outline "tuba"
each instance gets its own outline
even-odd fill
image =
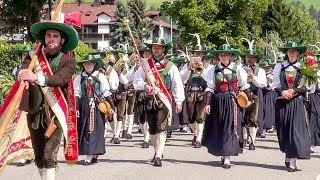
[[[107,50],[105,53],[106,56],[105,56],[104,60],[104,64],[108,64],[110,61],[112,54],[110,50]]]
[[[126,70],[125,63],[126,63],[125,61],[125,57],[123,56],[126,56],[122,53],[118,53],[119,58],[118,59],[114,65],[113,67],[116,69],[118,69],[121,74],[126,74]]]

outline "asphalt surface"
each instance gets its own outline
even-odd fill
[[[191,146],[191,140],[193,136],[190,132],[184,133],[177,131],[173,133],[172,138],[168,139],[164,152],[163,167],[153,167],[150,161],[154,154],[153,147],[146,149],[140,148],[143,138],[142,134],[137,133],[137,129],[135,128],[132,140],[121,139],[121,144],[116,145],[109,142],[111,138],[110,131],[106,135],[106,146],[107,152],[105,155],[99,156],[98,163],[88,166],[81,165],[86,156],[80,156],[78,164],[71,166],[66,164],[63,155],[63,148],[60,148],[58,159],[59,163],[56,180],[98,180],[111,179],[128,180],[135,179],[144,180],[184,179],[182,180],[193,179],[209,179],[256,180],[262,180],[266,179],[271,180],[277,179],[300,180],[320,180],[320,147],[316,147],[311,160],[298,160],[297,165],[300,171],[292,173],[287,172],[284,163],[284,154],[279,151],[276,133],[268,134],[265,139],[257,138],[255,151],[250,151],[245,147],[244,152],[238,156],[231,157],[231,169],[222,169],[220,162],[220,157],[211,156],[205,147],[196,149]],[[31,179],[40,179],[37,169],[34,163],[21,167],[17,167],[17,163],[12,163],[6,167],[4,171],[0,176],[0,180]]]

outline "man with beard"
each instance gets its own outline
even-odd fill
[[[254,103],[246,109],[244,117],[245,128],[244,126],[243,131],[243,136],[244,140],[247,140],[248,133],[250,138],[248,141],[245,141],[245,145],[248,142],[249,144],[249,150],[256,150],[254,145],[256,137],[258,127],[263,129],[264,124],[263,117],[263,97],[262,88],[265,88],[267,86],[267,82],[265,70],[259,67],[257,61],[261,58],[262,54],[258,54],[252,47],[251,43],[249,43],[249,49],[245,51],[242,55],[245,59],[245,65],[242,67],[246,70],[248,77],[248,83],[250,84],[250,88],[251,92],[255,95]]]
[[[166,134],[165,129],[167,124],[172,124],[170,123],[171,117],[172,103],[176,103],[175,113],[179,113],[182,109],[182,103],[185,99],[183,85],[178,68],[171,62],[166,61],[164,57],[165,51],[168,50],[168,46],[161,37],[164,37],[160,35],[160,37],[153,40],[151,44],[146,45],[151,48],[153,56],[147,60],[143,60],[142,62],[146,68],[145,70],[148,72],[149,76],[146,78],[145,72],[141,65],[136,73],[134,77],[133,85],[136,90],[144,90],[148,92],[148,94],[145,100],[145,106],[147,110],[147,115],[149,127],[149,131],[151,136],[151,141],[154,147],[155,152],[152,162],[154,166],[162,166],[161,157],[162,159],[165,144],[166,140]],[[175,102],[172,101],[170,93],[171,91],[173,98]],[[149,82],[145,80],[148,78],[152,78]],[[151,82],[155,85],[147,84]]]
[[[22,70],[19,72],[18,79],[26,83],[26,91],[23,95],[21,102],[20,109],[28,112],[27,119],[28,123],[28,127],[30,131],[32,144],[35,155],[35,162],[42,179],[55,179],[55,170],[57,166],[57,154],[59,150],[61,137],[63,132],[62,125],[63,122],[58,120],[57,116],[61,116],[53,112],[49,105],[48,98],[48,94],[44,95],[40,88],[48,87],[53,88],[58,87],[64,93],[59,96],[68,101],[68,83],[76,69],[76,63],[74,59],[67,56],[64,52],[72,50],[77,46],[78,40],[78,34],[74,28],[65,24],[53,22],[38,22],[40,23],[33,24],[30,29],[33,36],[44,45],[43,50],[44,59],[48,61],[48,65],[52,71],[52,75],[44,73],[38,69],[47,68],[40,64],[35,66],[34,70],[29,70],[27,69],[31,61],[30,59],[26,59],[21,66]],[[52,131],[50,131],[51,127],[54,127]]]

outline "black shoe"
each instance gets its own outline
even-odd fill
[[[193,147],[196,143],[197,136],[194,136],[192,142]]]
[[[110,143],[113,143],[115,138],[115,134],[110,141]]]
[[[266,138],[266,135],[265,134],[261,134],[260,137],[261,138]]]
[[[297,168],[294,168],[290,167],[286,170],[289,172],[296,172],[297,170]]]
[[[225,165],[224,164],[225,159],[222,157],[221,158],[221,165]]]
[[[16,165],[20,167],[23,166],[27,165],[26,164],[26,162],[22,163],[23,162],[20,162]]]
[[[127,130],[123,130],[122,133],[121,138],[126,138],[127,136]]]
[[[120,142],[119,138],[114,138],[114,144],[120,144]]]
[[[91,162],[85,161],[84,161],[83,165],[86,166],[92,165],[91,164]]]
[[[201,143],[198,141],[196,141],[194,147],[195,148],[201,148]]]
[[[156,166],[161,167],[162,165],[161,159],[158,157],[154,159],[154,163],[153,166]]]
[[[98,163],[97,158],[93,158],[91,162],[92,163],[97,163],[97,161]]]
[[[172,134],[171,132],[169,133],[167,133],[167,138],[171,138]]]
[[[32,160],[31,162],[31,159],[26,159],[26,163],[25,161],[26,164],[31,164]]]
[[[222,168],[226,169],[230,169],[231,167],[231,165],[227,164],[223,164]]]
[[[285,162],[286,169],[287,168],[291,167],[290,166],[290,162]]]
[[[132,135],[131,134],[127,134],[126,139],[132,139]]]
[[[143,141],[141,148],[149,148],[149,143],[145,141]]]
[[[253,143],[250,143],[249,146],[249,150],[255,150],[255,147]]]

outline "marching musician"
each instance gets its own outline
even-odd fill
[[[245,62],[243,67],[246,71],[248,76],[248,80],[247,81],[250,85],[250,90],[255,96],[253,104],[245,110],[244,120],[243,137],[245,141],[245,145],[248,141],[249,145],[249,150],[256,150],[254,145],[258,128],[262,130],[264,125],[263,118],[263,99],[262,88],[266,88],[267,82],[266,75],[264,69],[259,67],[258,62],[261,58],[263,54],[258,54],[253,48],[253,42],[246,39],[249,44],[249,49],[245,51],[242,55],[244,58]],[[265,137],[265,133],[261,131],[261,137]],[[249,135],[250,138],[248,138],[248,133]]]
[[[79,155],[87,155],[84,161],[84,165],[89,165],[97,162],[98,156],[105,153],[105,141],[104,137],[105,127],[104,114],[99,110],[98,105],[101,100],[105,98],[111,106],[111,107],[107,113],[111,116],[114,112],[114,105],[112,101],[112,94],[110,91],[110,87],[107,79],[103,74],[98,71],[105,65],[99,55],[96,58],[95,55],[86,55],[82,62],[78,62],[77,64],[83,72],[74,79],[74,87],[75,95],[77,99],[78,131]]]
[[[247,82],[247,74],[243,68],[232,61],[232,57],[240,53],[239,49],[233,49],[228,44],[221,45],[218,50],[211,51],[219,57],[220,61],[220,64],[209,70],[205,78],[207,82],[205,108],[205,112],[207,116],[205,124],[202,142],[203,146],[207,147],[209,153],[216,156],[221,156],[222,168],[230,168],[230,156],[236,156],[243,151],[243,144],[241,123],[243,119],[242,110],[239,105],[235,101],[235,94],[238,89],[245,92],[250,100],[252,100],[249,90],[250,85]]]
[[[206,83],[205,78],[208,71],[211,67],[210,62],[204,63],[203,61],[203,57],[206,51],[202,45],[201,47],[200,40],[200,36],[197,34],[195,34],[198,43],[193,50],[193,56],[190,61],[190,63],[185,64],[180,73],[183,81],[187,82],[186,87],[186,98],[187,96],[186,102],[189,124],[194,134],[193,141],[192,139],[192,144],[194,148],[201,148],[201,143],[204,125],[205,116],[204,112],[205,102],[205,95]],[[198,59],[198,61],[195,60]]]
[[[151,44],[145,44],[152,49],[152,59],[144,60],[138,69],[134,78],[133,85],[136,90],[145,90],[148,92],[148,96],[146,97],[145,104],[147,111],[149,130],[151,137],[151,141],[154,147],[155,153],[151,161],[154,166],[162,166],[161,158],[162,158],[166,140],[166,134],[165,130],[167,123],[171,124],[172,106],[171,102],[176,104],[175,112],[178,113],[182,110],[182,103],[184,100],[184,91],[182,82],[178,68],[171,62],[168,62],[164,57],[165,51],[168,51],[168,44],[163,39],[163,30],[159,38],[154,38]],[[174,101],[172,101],[169,91],[171,91]],[[148,74],[145,74],[144,67]]]

